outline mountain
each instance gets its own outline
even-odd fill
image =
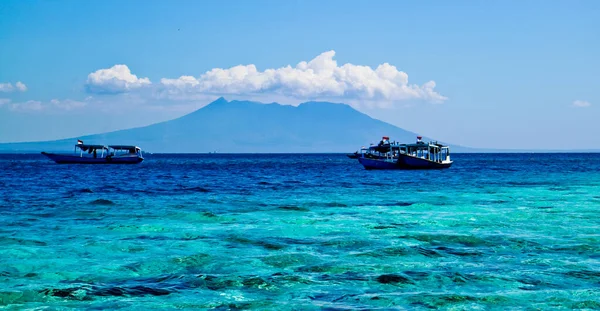
[[[403,142],[414,142],[417,134],[373,118],[359,112],[347,105],[324,102],[305,102],[296,107],[274,103],[266,104],[247,101],[227,101],[222,97],[204,107],[177,119],[142,127],[54,141],[0,144],[0,151],[6,152],[71,151],[78,138],[89,144],[136,144],[144,150],[156,153],[202,153],[216,151],[220,153],[288,153],[311,152],[352,152],[363,146],[378,143],[382,136],[388,136],[393,140]]]

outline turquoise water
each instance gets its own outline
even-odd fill
[[[0,308],[54,310],[85,309],[191,309],[322,310],[367,309],[371,310],[424,309],[481,310],[600,309],[600,154],[455,154],[453,168],[439,171],[369,171],[343,155],[151,155],[139,166],[91,166],[57,165],[38,155],[0,155]]]

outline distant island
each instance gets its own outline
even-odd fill
[[[177,119],[137,128],[51,141],[0,144],[0,152],[71,151],[78,138],[88,143],[99,144],[135,144],[148,151],[160,153],[288,153],[353,152],[361,147],[372,143],[376,144],[382,136],[390,136],[391,140],[411,142],[416,139],[417,134],[370,117],[354,109],[348,105],[325,102],[308,102],[295,106],[283,105],[276,103],[267,104],[249,101],[228,101],[221,97],[204,107]]]
[[[204,107],[179,118],[147,126],[105,133],[58,140],[37,142],[7,143],[0,144],[0,152],[4,153],[49,151],[53,152],[62,151],[71,152],[78,139],[93,144],[135,144],[152,153],[337,153],[354,152],[362,146],[367,146],[371,143],[376,144],[382,136],[388,136],[393,140],[401,142],[413,142],[418,134],[370,117],[345,104],[325,102],[306,102],[296,106],[283,105],[276,103],[267,104],[249,101],[228,101],[221,97]],[[450,145],[452,152],[504,152],[501,150],[483,150],[454,145],[450,142],[443,142]],[[424,136],[423,140],[436,140]]]

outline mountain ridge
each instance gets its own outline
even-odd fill
[[[9,143],[0,144],[0,152],[70,151],[77,139],[96,144],[135,144],[146,150],[156,153],[203,153],[216,151],[222,153],[305,153],[352,152],[363,146],[378,142],[382,136],[388,136],[393,140],[401,142],[413,142],[416,138],[416,133],[373,118],[343,103],[308,101],[295,106],[239,100],[228,101],[221,97],[203,107],[178,118],[140,127],[103,133],[49,141]],[[469,151],[474,149],[451,145],[451,147]]]

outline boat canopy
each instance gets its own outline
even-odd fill
[[[449,149],[449,147],[445,145],[441,144],[437,142],[432,142],[426,143],[420,140],[418,142],[410,144],[403,144],[394,142],[390,143],[385,143],[377,145],[371,145],[368,149],[373,152],[378,152],[382,153],[391,152],[402,150],[428,150]]]
[[[80,148],[82,151],[95,150],[108,150],[108,147],[103,145],[94,145],[80,144],[76,144],[75,146],[76,148]]]
[[[436,142],[427,143],[421,142],[419,142],[415,144],[403,144],[400,146],[405,147],[409,147],[419,149],[426,149],[431,148],[435,149],[440,148],[440,149],[444,148],[448,148],[449,147],[444,145]]]
[[[136,152],[141,150],[139,147],[131,145],[111,145],[107,147],[109,147],[115,150],[121,150],[136,151]]]

